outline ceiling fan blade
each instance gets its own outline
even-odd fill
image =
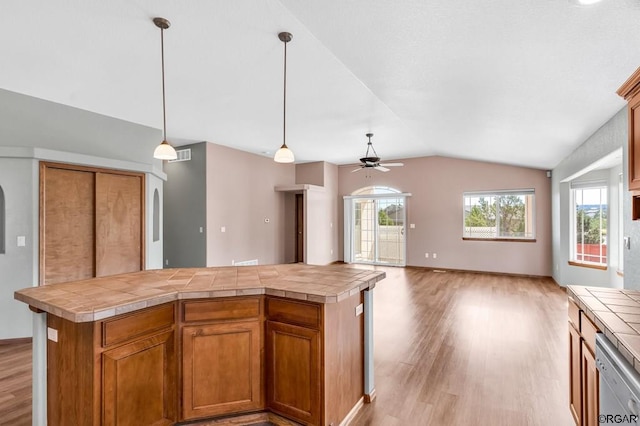
[[[363,167],[359,167],[355,169],[350,172],[353,173],[361,170],[362,168]]]
[[[375,167],[374,168],[374,169],[382,172],[387,172],[391,170],[387,168],[380,165]]]
[[[403,165],[405,164],[397,162],[399,163],[381,163],[380,166],[389,167],[396,167],[405,166]]]

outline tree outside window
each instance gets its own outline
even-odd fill
[[[464,229],[464,237],[470,238],[493,239],[533,239],[533,191],[519,191],[491,194],[476,194],[468,193],[464,195],[465,206]]]
[[[607,188],[604,186],[600,187],[593,187],[577,188],[573,189],[574,211],[574,222],[575,226],[573,234],[573,260],[577,262],[594,263],[603,265],[607,265],[607,225],[608,219]]]

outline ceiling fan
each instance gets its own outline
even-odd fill
[[[362,164],[357,168],[352,171],[353,173],[362,169],[371,168],[383,172],[387,172],[391,170],[387,167],[399,167],[405,165],[402,163],[380,163],[380,158],[377,154],[372,144],[371,139],[374,133],[367,133],[366,136],[368,140],[366,153],[364,157],[359,159]]]

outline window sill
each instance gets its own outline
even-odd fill
[[[582,267],[601,270],[607,271],[608,267],[604,265],[593,264],[589,263],[585,263],[573,261],[568,261],[568,264],[572,266]]]
[[[462,237],[463,242],[464,241],[487,241],[510,242],[520,242],[535,243],[536,239],[514,238],[480,238],[466,237]]]

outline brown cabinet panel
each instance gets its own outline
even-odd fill
[[[320,305],[311,303],[300,302],[270,297],[266,299],[266,314],[269,320],[319,329],[321,322],[321,314]]]
[[[107,173],[96,173],[96,277],[139,271],[142,269],[142,196],[143,186],[142,177]]]
[[[569,332],[569,384],[570,390],[569,394],[570,410],[573,417],[577,425],[582,425],[582,388],[581,371],[582,349],[582,344],[580,335],[571,322],[568,323]]]
[[[629,190],[640,191],[640,110],[637,109],[640,107],[640,92],[629,99],[628,108],[629,132]]]
[[[261,321],[226,323],[197,326],[184,326],[182,333],[183,380],[183,419],[189,419],[263,409],[264,405],[262,370],[262,332]]]
[[[41,270],[41,284],[49,284],[86,279],[94,276],[95,262],[94,233],[95,229],[94,196],[94,173],[74,170],[41,167],[41,224],[40,228]]]
[[[134,339],[163,329],[172,327],[174,323],[174,317],[175,307],[174,303],[170,303],[140,311],[106,320],[102,324],[102,345],[104,347]]]
[[[598,330],[594,323],[587,317],[584,311],[580,311],[580,322],[581,326],[580,331],[584,342],[591,352],[595,353],[595,349],[596,335]]]
[[[103,426],[171,425],[176,421],[176,397],[174,332],[170,331],[125,345],[102,354],[103,376]]]
[[[583,340],[582,347],[582,371],[583,407],[582,411],[583,417],[583,426],[599,426],[598,418],[599,412],[599,372],[596,366],[594,355]]]
[[[260,315],[261,307],[260,298],[228,298],[230,299],[197,301],[192,301],[184,302],[184,322],[207,321],[214,321],[244,319],[255,318]]]
[[[267,321],[267,351],[266,358],[267,404],[269,408],[284,415],[292,417],[308,424],[317,425],[320,421],[321,392],[320,333],[314,330],[293,325]]]

